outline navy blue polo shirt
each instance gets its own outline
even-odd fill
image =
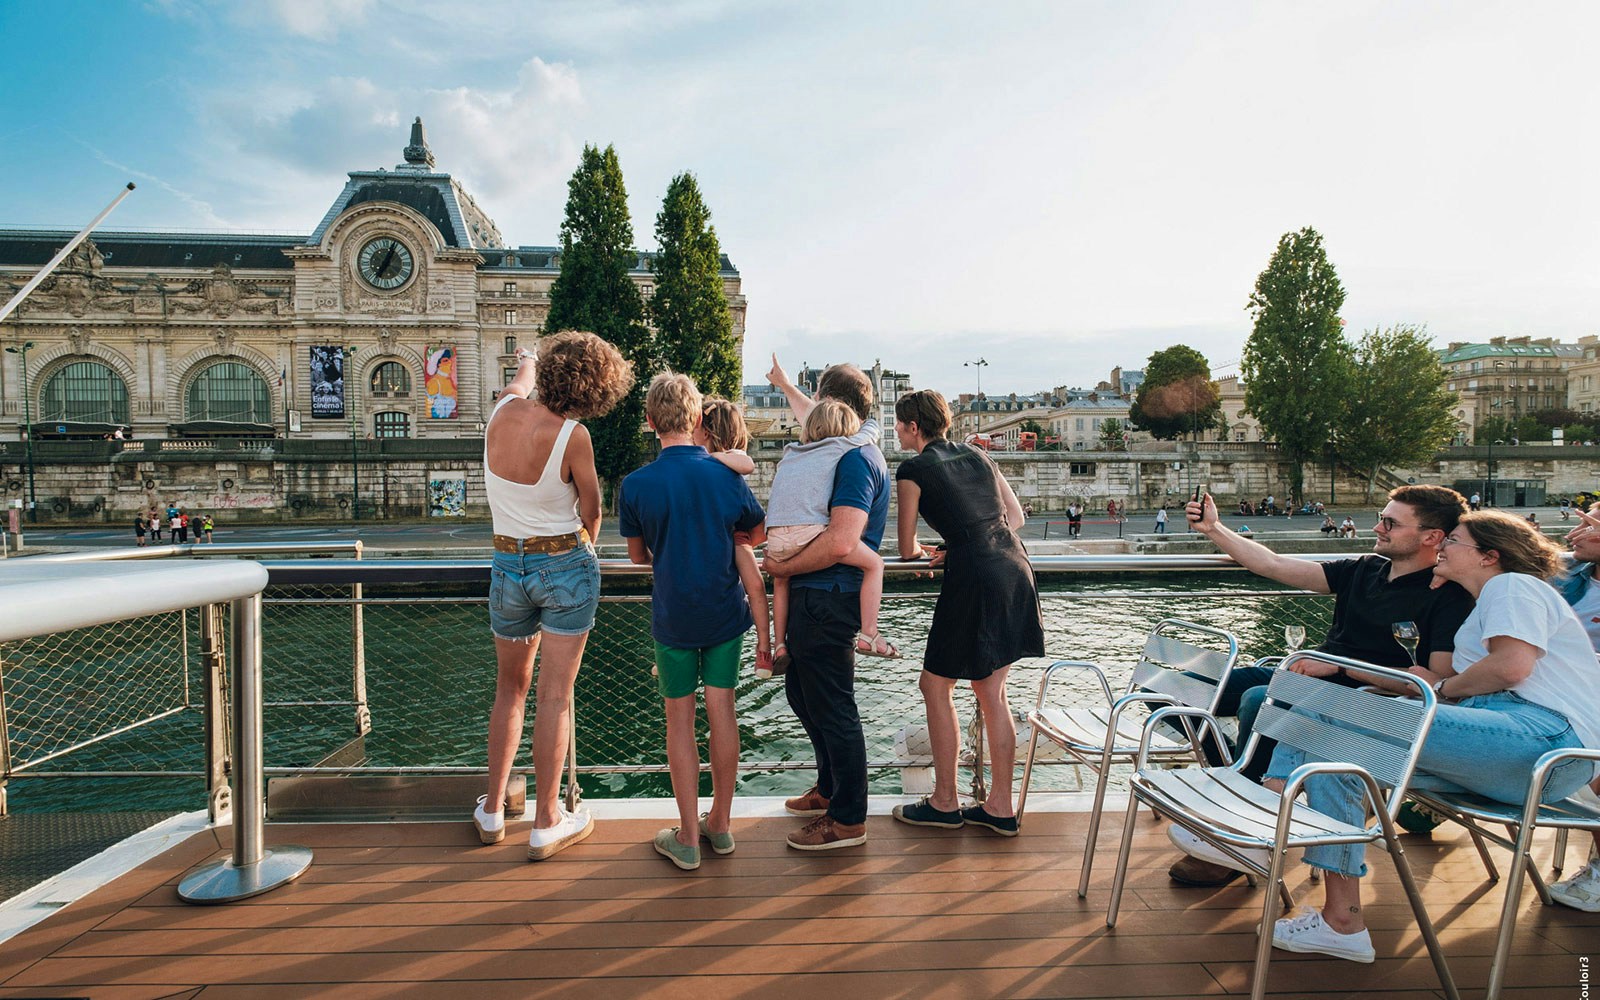
[[[763,522],[765,513],[743,478],[695,444],[664,448],[656,460],[628,475],[622,483],[618,504],[620,533],[625,538],[642,538],[653,556],[652,635],[659,643],[673,648],[698,649],[725,643],[749,629],[753,624],[747,597],[734,562],[733,531],[749,531]]]
[[[869,515],[861,539],[874,550],[879,549],[886,526],[889,504],[889,479],[886,461],[876,445],[867,445],[843,455],[836,468],[829,508],[849,507],[865,511]],[[862,586],[863,571],[840,562],[821,571],[790,577],[790,586],[845,592],[858,592]]]

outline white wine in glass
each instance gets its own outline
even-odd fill
[[[1418,665],[1416,654],[1420,640],[1420,633],[1415,622],[1405,621],[1392,623],[1392,636],[1406,651],[1413,667]]]
[[[1285,640],[1288,653],[1292,654],[1303,646],[1306,638],[1306,630],[1304,626],[1298,625],[1287,625],[1284,629]]]

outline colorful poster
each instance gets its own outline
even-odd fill
[[[429,480],[429,515],[435,517],[465,517],[466,480],[464,475],[449,473],[432,473]]]
[[[426,390],[429,402],[429,415],[433,418],[454,418],[458,415],[457,394],[456,360],[453,347],[446,346],[428,349],[425,366]]]
[[[343,370],[344,358],[342,348],[335,346],[310,346],[311,415],[314,419],[329,418],[343,418],[345,414]]]

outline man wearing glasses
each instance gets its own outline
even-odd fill
[[[1447,487],[1408,484],[1391,491],[1374,527],[1374,553],[1356,558],[1321,562],[1282,555],[1221,525],[1210,495],[1185,507],[1189,524],[1245,569],[1291,587],[1336,596],[1332,625],[1317,651],[1410,671],[1432,683],[1450,674],[1455,633],[1473,609],[1473,598],[1455,582],[1433,588],[1433,571],[1440,548],[1468,506],[1463,496]],[[1234,669],[1219,701],[1217,715],[1236,715],[1239,720],[1238,750],[1246,745],[1272,675],[1271,668],[1245,667]],[[1187,854],[1169,869],[1170,878],[1182,885],[1209,887],[1225,885],[1243,872],[1220,863],[1227,859],[1174,825],[1168,835]],[[1263,738],[1242,773],[1259,781],[1271,758],[1274,742]],[[1416,660],[1395,638],[1396,623],[1414,623],[1418,633]],[[1223,763],[1217,749],[1209,743],[1204,750],[1213,764]],[[1333,679],[1353,687],[1369,682],[1342,676]]]

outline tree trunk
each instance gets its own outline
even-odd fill
[[[1375,485],[1376,477],[1380,470],[1380,464],[1375,462],[1367,476],[1366,475],[1367,483],[1364,502],[1370,505]]]

